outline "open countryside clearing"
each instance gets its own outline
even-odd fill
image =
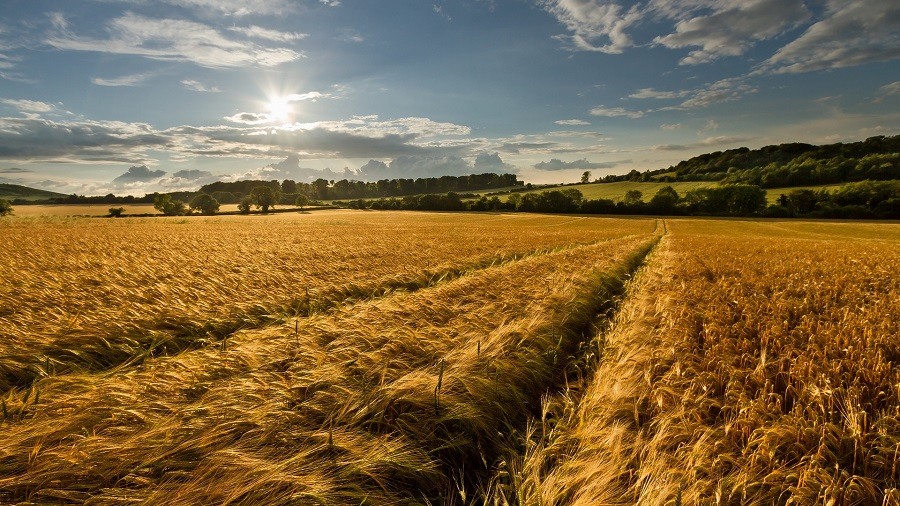
[[[590,217],[520,214],[330,211],[305,214],[102,220],[85,218],[16,217],[0,220],[0,238],[14,254],[0,257],[0,503],[181,504],[782,504],[899,504],[900,494],[900,224],[880,223]]]

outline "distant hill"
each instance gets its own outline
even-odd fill
[[[900,136],[880,136],[853,143],[838,143],[818,146],[809,144],[793,143],[766,146],[752,151],[745,147],[699,155],[664,169],[643,172],[633,171],[625,175],[604,177],[603,182],[637,181],[703,181],[751,184],[767,188],[820,185],[867,180],[889,180],[900,179]]]
[[[12,184],[0,183],[0,197],[10,201],[15,200],[25,200],[29,201],[50,199],[55,198],[65,198],[67,195],[60,193],[32,188],[25,186]]]

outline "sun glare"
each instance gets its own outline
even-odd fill
[[[290,121],[293,111],[291,104],[285,97],[277,97],[270,100],[268,104],[268,108],[270,119],[275,122],[282,123],[287,123]]]

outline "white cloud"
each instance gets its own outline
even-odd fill
[[[102,162],[133,163],[147,160],[146,151],[150,149],[160,149],[172,146],[174,139],[145,124],[108,121],[55,121],[37,118],[0,118],[0,159],[17,160],[37,160],[59,162]]]
[[[734,101],[739,99],[748,94],[754,93],[758,90],[745,82],[743,78],[730,78],[718,81],[711,84],[704,88],[693,90],[689,98],[677,106],[663,109],[691,109],[708,107],[713,104]]]
[[[515,167],[503,161],[497,152],[492,153],[481,153],[477,155],[474,164],[474,172],[480,173],[495,172],[493,173],[515,172]]]
[[[270,115],[265,113],[257,113],[241,112],[230,116],[226,116],[222,119],[235,123],[250,125],[257,125],[269,123],[273,121]]]
[[[144,73],[146,74],[136,74],[118,77],[116,78],[92,78],[91,81],[93,84],[101,86],[114,87],[124,86],[128,87],[133,86],[138,86],[146,82],[149,78],[154,77],[154,74]]]
[[[884,98],[896,95],[900,95],[900,81],[895,81],[897,82],[890,83],[880,87],[876,93],[876,98],[873,103],[878,103],[882,102]]]
[[[181,81],[182,86],[188,90],[207,93],[216,93],[221,92],[221,89],[216,86],[209,86],[202,83],[198,81],[186,79]]]
[[[64,15],[60,12],[49,12],[48,15],[50,19],[52,26],[58,30],[63,31],[68,30],[68,23]]]
[[[370,116],[355,116],[348,120],[334,121],[324,121],[302,124],[296,124],[291,128],[301,130],[316,129],[320,128],[336,132],[349,132],[367,136],[389,134],[402,135],[411,134],[421,137],[467,135],[471,134],[471,128],[467,126],[443,122],[437,122],[427,118],[415,117],[401,118],[390,120],[379,120],[375,114]]]
[[[191,62],[197,65],[210,68],[249,67],[257,66],[264,67],[275,66],[302,58],[302,54],[287,48],[269,48],[246,42],[229,39],[209,26],[191,21],[170,19],[154,19],[131,13],[126,14],[109,22],[107,29],[110,35],[105,41],[76,36],[66,31],[61,31],[46,40],[49,45],[60,50],[90,51],[117,54],[136,55],[158,60]]]
[[[629,95],[628,98],[639,99],[669,99],[682,98],[691,92],[687,90],[683,90],[675,92],[671,91],[661,91],[650,88],[643,88]]]
[[[15,100],[17,99],[0,99],[0,102],[21,112],[34,112],[32,113],[49,112],[55,110],[55,106],[46,102],[23,99]]]
[[[610,108],[599,106],[591,109],[590,114],[597,116],[610,117],[626,117],[634,119],[640,118],[644,116],[644,111],[634,110],[628,110],[620,107]]]
[[[115,184],[123,184],[139,182],[147,182],[162,178],[167,173],[162,170],[151,170],[145,165],[133,166],[128,169],[128,171],[115,178],[112,182]]]
[[[309,34],[294,32],[285,32],[261,27],[254,25],[246,27],[231,27],[229,30],[242,34],[248,37],[262,39],[279,42],[290,42],[307,38]]]
[[[633,45],[631,37],[626,33],[626,29],[641,19],[641,13],[637,5],[627,9],[615,3],[603,0],[538,0],[538,4],[542,6],[570,31],[572,35],[556,37],[559,39],[569,41],[571,49],[616,54]]]
[[[402,155],[394,158],[389,164],[376,160],[371,160],[360,168],[357,173],[358,178],[365,180],[373,180],[397,178],[407,178],[436,177],[446,175],[464,175],[473,173],[473,166],[463,158],[456,156]]]
[[[217,11],[223,14],[233,16],[264,15],[278,15],[293,11],[295,8],[290,0],[161,0],[168,4],[188,8],[192,8],[201,11]]]
[[[692,17],[678,21],[675,27],[675,32],[668,35],[656,37],[653,42],[669,48],[699,47],[679,62],[684,65],[706,63],[721,57],[742,55],[757,41],[770,39],[809,19],[809,13],[801,0],[741,0],[719,2],[711,14]]]
[[[760,67],[759,72],[794,73],[853,66],[866,63],[891,60],[900,57],[900,4],[894,1],[878,0],[828,0],[824,18],[810,27],[800,36],[780,49]]]
[[[571,126],[582,126],[591,125],[591,123],[583,120],[575,119],[571,119],[567,120],[558,120],[553,123],[558,125]]]
[[[554,158],[549,161],[537,163],[533,167],[538,170],[551,171],[576,169],[581,170],[588,170],[612,168],[621,164],[630,162],[630,160],[624,161],[602,162],[590,162],[586,159],[582,159],[569,162],[564,162],[559,159]]]
[[[659,127],[663,130],[671,131],[674,130],[681,128],[683,125],[680,123],[677,123],[673,124],[663,124]]]

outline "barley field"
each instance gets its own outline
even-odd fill
[[[295,504],[352,505],[523,504],[900,504],[900,228],[897,224],[675,219],[623,219],[543,215],[332,211],[311,214],[131,219],[20,217],[0,220],[0,241],[10,254],[0,259],[0,504]]]

